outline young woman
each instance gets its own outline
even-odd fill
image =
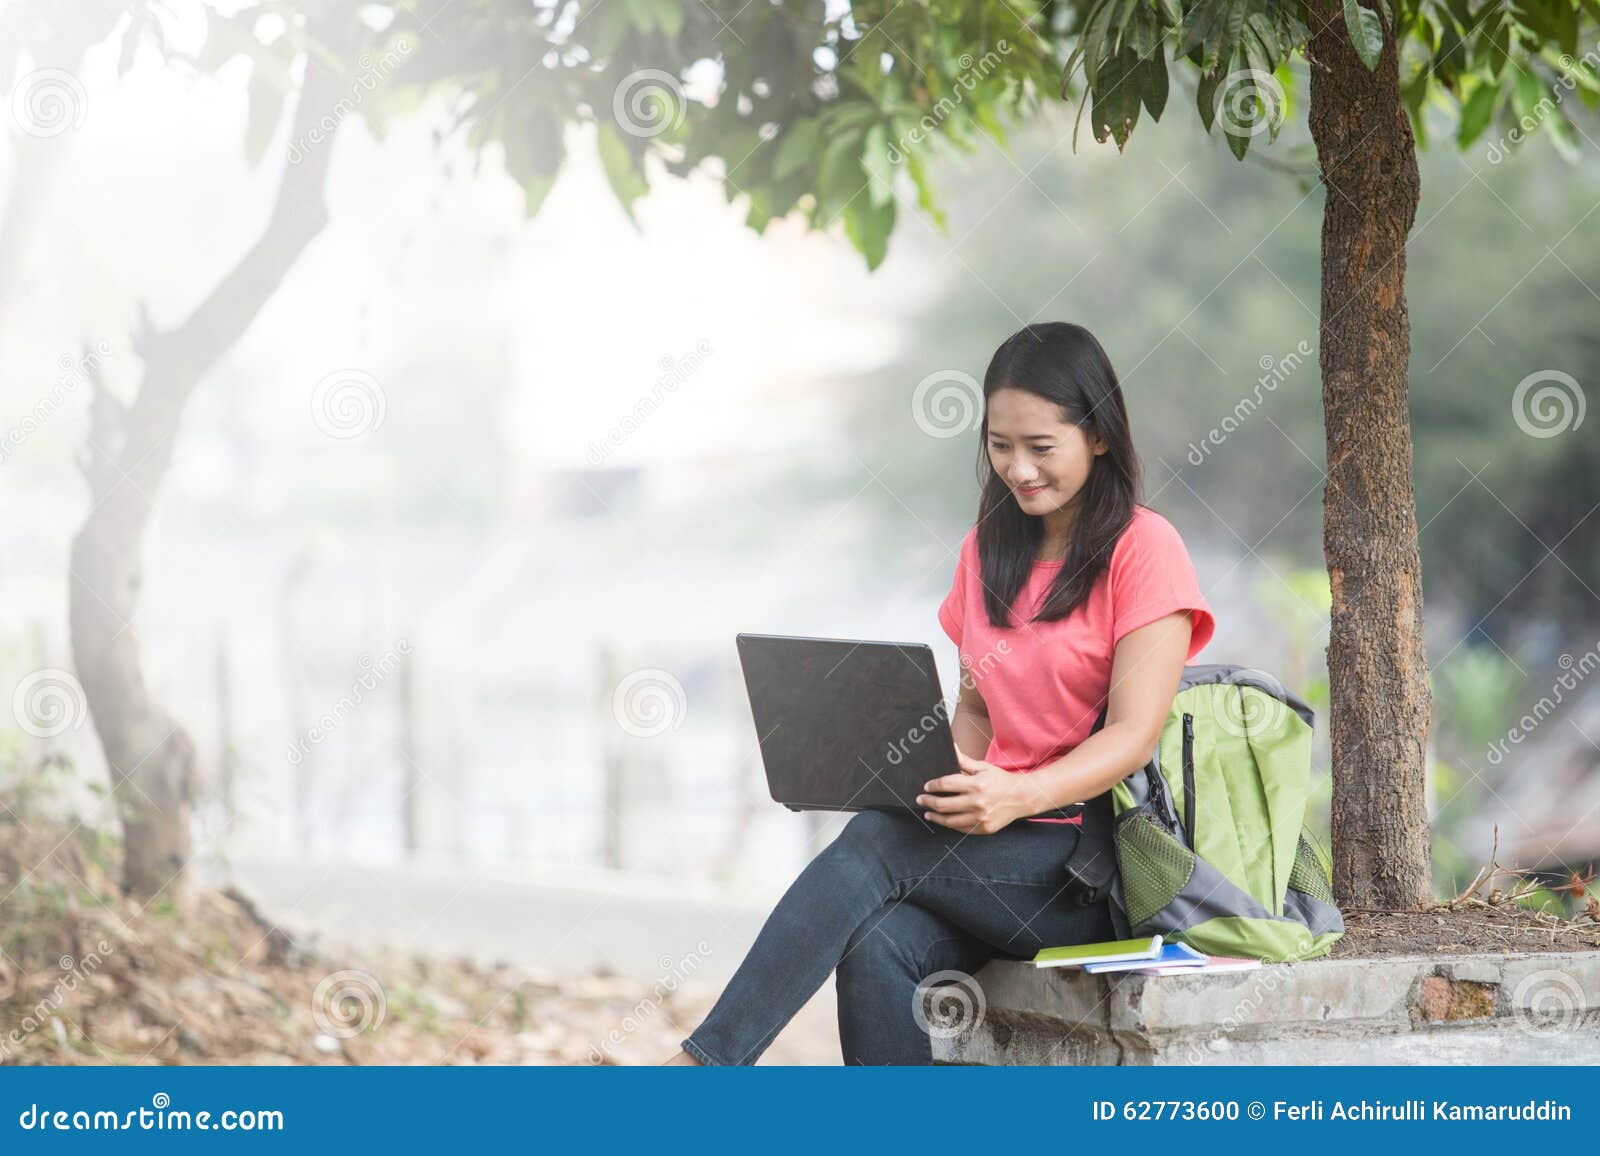
[[[952,725],[961,773],[929,781],[916,813],[860,812],[804,870],[779,903],[714,1008],[669,1063],[751,1064],[836,968],[840,1042],[846,1064],[930,1064],[932,1043],[917,1004],[919,983],[936,972],[973,973],[992,957],[1027,958],[1044,946],[1113,938],[1107,906],[1067,904],[1064,866],[1078,838],[1078,819],[1037,816],[1094,797],[1149,761],[1184,666],[1211,638],[1215,624],[1185,548],[1170,522],[1137,502],[1141,477],[1118,379],[1098,341],[1080,325],[1053,323],[1026,327],[1002,344],[986,370],[979,464],[981,491],[977,524],[965,537],[939,621],[959,650],[963,673]],[[1103,705],[1106,724],[1090,736]]]

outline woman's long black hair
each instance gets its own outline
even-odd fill
[[[1078,426],[1090,437],[1098,433],[1109,449],[1094,457],[1089,475],[1073,503],[1077,513],[1066,558],[1033,620],[1054,621],[1070,615],[1087,597],[1097,578],[1108,567],[1116,542],[1132,518],[1140,487],[1140,469],[1117,376],[1101,345],[1087,329],[1069,322],[1029,325],[1006,340],[994,354],[983,380],[985,414],[980,431],[978,473],[981,490],[977,538],[985,605],[991,626],[1011,627],[1010,611],[1031,572],[1044,536],[1043,518],[1023,512],[1004,479],[993,472],[988,453],[987,401],[998,390],[1008,388],[1029,392],[1059,405],[1065,422]]]

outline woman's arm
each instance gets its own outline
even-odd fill
[[[1189,610],[1173,613],[1126,634],[1114,654],[1105,725],[1062,758],[1023,774],[1008,772],[971,755],[957,742],[962,775],[941,777],[924,785],[927,791],[953,793],[944,799],[928,793],[917,797],[927,819],[958,830],[983,834],[1000,830],[1014,820],[1091,799],[1147,763],[1158,742],[1182,674],[1193,629]]]
[[[955,710],[951,722],[951,731],[957,751],[962,755],[981,760],[986,756],[993,734],[993,730],[986,705],[969,669],[963,667]]]

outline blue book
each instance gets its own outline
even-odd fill
[[[1083,965],[1083,971],[1093,974],[1122,971],[1159,966],[1163,967],[1204,966],[1208,959],[1206,955],[1182,943],[1170,942],[1163,944],[1158,955],[1154,959],[1138,960],[1122,960],[1087,963]]]

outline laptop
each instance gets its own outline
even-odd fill
[[[908,810],[920,816],[923,810],[915,801],[927,781],[960,770],[931,647],[923,644],[812,638],[741,633],[737,645],[771,798],[794,811]]]

